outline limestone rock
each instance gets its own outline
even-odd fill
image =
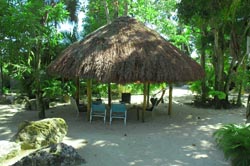
[[[85,163],[85,161],[76,151],[72,146],[69,146],[63,143],[58,143],[60,144],[54,144],[40,149],[34,152],[23,158],[11,166],[75,166],[80,165]]]
[[[17,133],[13,138],[14,141],[19,142],[20,142],[22,150],[23,149],[34,149],[49,145],[58,143],[62,141],[67,132],[68,127],[65,121],[61,118],[47,118],[49,119],[45,119],[37,121],[30,121],[32,122],[26,121],[24,122],[19,125],[19,129]]]
[[[1,140],[0,143],[0,164],[1,166],[1,162],[8,159],[16,156],[20,151],[21,150],[21,146],[18,144],[14,142],[7,141]]]

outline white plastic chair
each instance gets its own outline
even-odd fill
[[[90,124],[92,121],[93,117],[102,117],[104,121],[104,125],[106,122],[106,109],[104,104],[96,104],[92,103],[91,107],[90,118]]]
[[[112,121],[113,118],[117,118],[124,119],[124,125],[126,125],[127,115],[127,110],[125,104],[121,104],[123,103],[119,104],[111,104],[110,115],[110,124],[111,126]]]

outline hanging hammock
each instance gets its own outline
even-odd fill
[[[157,105],[158,107],[158,105],[161,101],[163,103],[164,102],[163,97],[166,91],[166,88],[163,89],[153,95],[152,96],[150,99],[150,101],[152,105],[151,107],[146,109],[148,111],[153,111],[153,110]],[[161,92],[162,92],[161,97],[160,96],[159,101],[158,98],[155,96],[160,93]]]

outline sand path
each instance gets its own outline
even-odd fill
[[[137,120],[136,115],[136,111],[129,109],[128,114],[127,126],[124,126],[122,120],[114,120],[112,125],[106,124],[100,119],[96,119],[90,124],[86,119],[86,113],[81,113],[80,117],[76,117],[76,113],[71,108],[68,104],[55,107],[46,111],[47,117],[61,117],[65,119],[69,127],[68,133],[63,142],[75,147],[79,153],[87,162],[84,166],[116,166],[189,166],[218,166],[231,165],[224,159],[223,152],[217,148],[211,134],[223,124],[234,123],[244,123],[245,108],[226,110],[200,109],[183,104],[185,102],[189,102],[192,98],[189,91],[178,89],[174,89],[173,115],[170,118],[167,114],[167,104],[161,104],[152,112],[146,112],[145,123]],[[24,120],[37,120],[37,111],[26,111],[15,105],[0,105],[0,140],[9,140],[17,130],[18,124]],[[3,164],[4,166],[12,163],[22,156],[22,155]],[[134,97],[132,101],[141,102]]]

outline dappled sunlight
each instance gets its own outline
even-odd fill
[[[9,110],[10,110],[10,106],[8,105],[0,105],[0,111],[8,109]]]
[[[7,139],[13,136],[14,132],[17,130],[19,121],[15,120],[15,117],[17,114],[22,112],[21,107],[17,107],[12,105],[0,105],[0,139],[3,140],[3,139]]]
[[[179,129],[183,127],[184,126],[182,126],[175,124],[169,124],[171,125],[164,128],[166,130],[170,130]]]
[[[206,154],[202,154],[198,152],[194,152],[193,154],[190,154],[190,158],[191,157],[195,159],[199,159],[206,158],[210,157]],[[189,156],[188,154],[187,156]]]
[[[216,123],[218,124],[209,125],[211,124],[207,125],[202,125],[197,128],[197,130],[203,131],[206,132],[211,132],[215,131],[215,130],[220,128],[222,124],[220,123]]]
[[[7,121],[11,120],[12,117],[16,114],[20,112],[23,112],[23,108],[21,107],[17,107],[10,105],[0,105],[0,123],[4,121],[3,120]]]
[[[130,166],[134,166],[140,163],[143,163],[143,160],[135,160],[131,162],[129,162],[129,164]]]
[[[182,147],[183,151],[188,152],[186,155],[187,157],[191,157],[195,159],[207,158],[209,157],[208,154],[200,152],[199,148],[195,145],[193,144],[194,145],[184,146]]]
[[[187,124],[192,125],[197,125],[199,123],[195,121],[190,121],[192,122],[187,122]]]
[[[210,147],[214,146],[214,144],[206,140],[201,140],[200,142],[200,146],[202,147],[202,149],[212,148]]]
[[[120,146],[116,143],[114,143],[107,141],[103,140],[100,140],[96,141],[91,145],[96,146],[102,147],[111,146],[117,147]]]
[[[162,165],[171,166],[206,165],[228,165],[224,158],[223,154],[215,145],[212,133],[223,124],[229,122],[242,122],[244,111],[233,110],[227,111],[220,111],[208,109],[200,109],[191,107],[187,105],[180,105],[181,101],[177,104],[173,104],[173,111],[171,117],[167,115],[168,104],[165,102],[164,104],[160,103],[158,107],[152,112],[145,112],[145,123],[141,123],[141,120],[137,121],[137,110],[130,105],[132,111],[129,111],[127,124],[125,127],[122,121],[118,119],[111,125],[108,124],[109,116],[107,116],[107,123],[103,125],[103,120],[97,119],[90,124],[86,119],[86,113],[82,112],[78,118],[74,111],[66,104],[57,106],[46,110],[46,117],[62,117],[68,125],[68,132],[62,141],[67,144],[74,147],[81,156],[87,161],[86,166],[108,165],[112,162],[112,165],[131,166]],[[24,120],[35,120],[37,117],[37,111],[28,111],[15,109],[10,106],[0,106],[0,122],[3,126],[0,126],[0,139],[9,139],[16,132],[18,124]],[[132,102],[139,102],[143,99],[142,95],[137,95],[138,99],[132,100]],[[185,98],[181,96],[176,100]]]
[[[190,115],[186,116],[185,120],[186,119],[193,119],[193,115]]]
[[[64,137],[63,141],[64,143],[72,146],[77,149],[84,147],[87,145],[88,141],[84,139],[77,139],[69,137],[65,136],[67,137]]]
[[[14,113],[6,112],[3,114],[5,115],[1,114],[0,118],[0,122],[5,121],[9,121],[11,117],[12,118],[14,115]]]
[[[184,146],[182,147],[183,151],[192,151],[197,150],[197,147],[193,145],[186,145],[188,146]]]
[[[213,143],[207,140],[200,140],[199,143],[190,145],[182,146],[183,151],[186,152],[185,156],[190,157],[194,159],[206,159],[211,158],[213,157],[213,153],[214,153],[216,149],[214,148],[215,146]]]
[[[164,159],[160,158],[154,158],[153,161],[155,164],[160,164],[164,162]]]
[[[5,127],[0,127],[0,136],[2,136],[12,134],[11,130]]]
[[[178,166],[189,165],[189,164],[180,160],[175,160],[173,161],[177,164],[173,164],[173,166]]]

